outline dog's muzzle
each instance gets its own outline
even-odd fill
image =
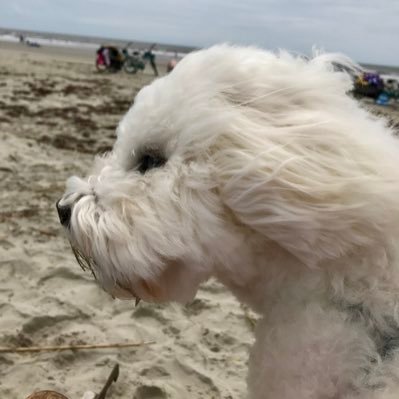
[[[60,222],[64,227],[68,227],[70,222],[72,211],[72,210],[71,206],[67,205],[60,205],[60,201],[62,200],[58,200],[56,204],[56,206]]]

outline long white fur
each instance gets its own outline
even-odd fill
[[[194,297],[200,283],[213,275],[262,316],[251,355],[248,381],[249,397],[255,399],[393,398],[399,396],[399,345],[393,345],[385,355],[382,347],[399,336],[399,266],[398,262],[399,212],[399,145],[384,121],[372,116],[347,94],[352,84],[349,74],[335,70],[334,63],[355,69],[351,61],[340,55],[320,54],[309,60],[283,52],[276,54],[257,49],[220,45],[188,55],[179,63],[171,74],[142,89],[118,127],[118,137],[112,152],[96,161],[91,175],[84,179],[72,177],[60,205],[70,205],[73,209],[68,235],[73,246],[93,261],[94,272],[104,289],[116,296],[139,297],[152,301],[188,301]],[[167,159],[166,165],[141,174],[137,169],[141,154],[154,150],[162,152]]]

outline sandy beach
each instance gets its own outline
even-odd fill
[[[94,154],[108,150],[114,141],[116,124],[130,106],[137,91],[154,78],[150,69],[136,75],[95,73],[93,54],[54,48],[31,49],[21,45],[1,43],[0,48],[0,202],[0,346],[36,346],[154,341],[152,345],[129,349],[54,352],[30,354],[0,354],[0,397],[10,399],[23,399],[35,390],[50,389],[58,391],[73,399],[79,399],[86,390],[99,391],[114,364],[118,362],[121,368],[118,382],[112,386],[107,398],[185,398],[240,398],[245,391],[247,352],[253,338],[253,327],[240,306],[220,285],[212,280],[204,285],[195,301],[188,306],[159,306],[143,303],[136,308],[132,302],[114,300],[97,287],[90,275],[84,274],[77,264],[57,220],[55,202],[62,195],[66,178],[72,174],[83,175],[89,170]]]
[[[115,138],[115,128],[122,115],[127,111],[139,89],[153,80],[150,68],[136,75],[96,73],[94,66],[94,55],[87,51],[54,48],[29,48],[18,44],[0,43],[0,308],[0,346],[15,347],[117,343],[154,341],[150,344],[130,349],[107,349],[36,353],[32,354],[0,353],[0,398],[22,399],[37,390],[50,389],[58,391],[72,399],[79,399],[86,390],[99,391],[116,361],[121,366],[119,380],[111,388],[107,397],[111,399],[200,399],[233,399],[245,397],[245,382],[249,348],[253,340],[254,315],[250,314],[217,282],[210,281],[203,285],[195,301],[185,307],[173,304],[162,306],[144,303],[135,308],[132,302],[114,300],[99,288],[89,274],[84,274],[77,264],[58,221],[54,203],[63,193],[65,181],[71,175],[84,175],[88,172],[94,155],[109,150]],[[380,108],[366,102],[377,113],[385,115],[399,130],[399,104]]]

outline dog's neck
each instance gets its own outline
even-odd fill
[[[298,279],[302,279],[307,268],[301,262],[280,246],[272,241],[268,241],[261,237],[257,234],[246,231],[236,242],[232,247],[227,255],[224,253],[215,267],[214,273],[217,279],[223,284],[242,302],[248,304],[255,312],[264,313],[266,307],[276,300],[283,290],[286,292],[283,288],[294,287],[298,281]]]
[[[369,296],[373,293],[384,298],[384,290],[397,284],[399,273],[396,266],[399,261],[399,252],[394,243],[382,241],[373,247],[359,247],[355,250],[347,254],[343,254],[340,259],[335,258],[321,263],[318,268],[311,268],[275,242],[267,239],[255,233],[247,232],[241,236],[235,233],[236,241],[228,255],[222,253],[223,259],[218,262],[214,270],[214,275],[223,284],[242,302],[247,304],[255,311],[264,315],[277,303],[286,303],[293,307],[294,302],[301,303],[309,301],[333,301],[337,299],[367,301],[364,295]],[[354,287],[359,287],[355,290],[360,295],[355,298],[345,298],[346,294],[339,289],[345,286],[350,287],[349,291],[354,295]],[[367,285],[368,277],[372,272],[375,276],[374,287],[372,293]],[[335,277],[334,282],[330,280],[332,271]],[[348,264],[360,266],[348,268]]]

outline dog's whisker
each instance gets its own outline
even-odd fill
[[[85,270],[86,272],[86,268],[81,256],[76,248],[71,244],[71,248],[77,262],[84,272]]]
[[[82,269],[83,271],[90,270],[91,273],[97,281],[97,277],[94,271],[96,267],[96,265],[93,259],[84,255],[82,252],[71,244],[72,251],[77,261],[77,262]]]

